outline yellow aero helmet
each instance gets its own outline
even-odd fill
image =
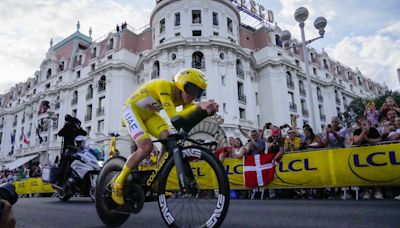
[[[207,87],[207,81],[202,71],[194,68],[184,68],[177,73],[174,78],[175,84],[178,89],[188,94],[194,98],[198,98],[202,96]]]

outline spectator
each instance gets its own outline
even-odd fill
[[[284,150],[287,151],[296,151],[300,149],[302,142],[301,138],[298,136],[297,135],[297,131],[296,133],[295,129],[289,129],[287,133],[287,136],[284,142]]]
[[[234,144],[235,138],[231,136],[228,138],[228,146],[230,147],[234,147]]]
[[[382,139],[380,135],[378,130],[374,127],[370,126],[368,120],[364,118],[361,118],[358,122],[358,124],[359,128],[354,131],[353,134],[353,144],[356,145],[361,145],[369,143],[376,143],[382,141]]]
[[[387,112],[392,109],[394,109],[398,115],[399,113],[400,115],[400,108],[397,107],[397,105],[394,100],[393,97],[389,96],[388,96],[385,101],[385,102],[382,106],[380,110],[381,117],[383,117],[387,116]]]
[[[394,126],[395,130],[394,130],[389,133],[387,138],[391,141],[396,140],[400,140],[400,117],[395,117]]]
[[[305,140],[302,146],[304,148],[311,149],[322,148],[324,147],[323,143],[321,139],[318,135],[315,135],[311,127],[306,127],[304,128]]]
[[[331,124],[328,124],[327,128],[325,130],[322,135],[322,139],[324,147],[331,147],[329,148],[339,147],[343,148],[345,147],[345,143],[347,131],[347,129],[339,126],[340,122],[339,118],[337,117],[333,117],[331,121]]]
[[[358,145],[363,145],[369,143],[376,143],[382,141],[382,139],[380,135],[378,130],[375,127],[371,126],[366,118],[361,118],[358,122],[359,128],[355,130],[353,134],[354,140],[353,144]],[[374,192],[374,198],[377,199],[383,199],[383,195],[381,189],[382,188],[376,187],[372,188],[364,187],[366,188],[362,188],[362,191],[363,199],[370,199],[371,197],[371,193]]]
[[[367,104],[366,108],[364,112],[364,116],[369,122],[370,126],[374,126],[377,127],[378,125],[379,112],[375,107],[375,103],[373,101],[369,101]]]
[[[270,153],[275,154],[274,158],[272,162],[274,164],[275,162],[280,160],[284,152],[284,141],[281,135],[281,134],[280,130],[276,127],[273,127],[271,132],[271,136],[267,139],[268,145],[267,149],[267,153],[270,154]]]
[[[261,154],[265,153],[265,147],[266,149],[265,142],[260,136],[260,134],[258,130],[252,130],[249,137],[247,133],[239,126],[239,129],[244,136],[249,139],[249,141],[244,147],[243,154],[250,155]]]
[[[388,135],[392,132],[396,130],[395,123],[395,118],[397,117],[397,113],[393,110],[388,110],[387,113],[385,120],[382,121],[382,127],[378,129],[380,132],[382,136],[382,140],[384,141],[389,140],[391,139],[388,139]]]

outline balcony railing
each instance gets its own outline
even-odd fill
[[[302,96],[306,96],[306,90],[304,88],[300,88],[300,95]]]
[[[105,84],[103,85],[99,85],[98,90],[98,92],[101,92],[106,90],[106,85]]]
[[[326,121],[326,116],[324,114],[320,114],[320,117],[321,121]]]
[[[237,73],[237,77],[242,78],[240,79],[244,79],[244,71],[241,69],[236,69]]]
[[[71,102],[71,105],[76,105],[77,103],[78,98],[76,97],[77,98],[73,98]]]
[[[306,109],[302,109],[302,115],[306,117],[310,116],[309,115],[309,111]]]
[[[287,83],[287,87],[293,89],[295,88],[294,83],[293,81],[289,81],[288,79]]]
[[[93,93],[87,93],[86,96],[86,100],[92,99],[93,97]]]
[[[85,115],[85,119],[84,117],[85,121],[89,121],[92,120],[92,115],[91,114],[89,115]],[[104,113],[104,110],[103,111]]]
[[[323,96],[319,95],[316,97],[318,97],[318,101],[321,102],[323,102],[324,98],[323,100]]]
[[[246,103],[246,96],[242,94],[238,94],[238,100],[243,103]]]
[[[289,102],[289,106],[291,111],[297,111],[297,105],[295,103]]]
[[[154,71],[152,72],[151,73],[151,79],[159,78],[159,71]]]
[[[96,114],[97,112],[97,116],[103,116],[104,115],[104,111],[105,111],[104,107],[102,108],[98,108]]]
[[[57,102],[55,105],[55,109],[59,109],[60,107],[60,102]]]

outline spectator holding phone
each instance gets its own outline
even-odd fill
[[[382,139],[378,130],[374,127],[370,126],[368,120],[365,118],[361,118],[358,122],[359,128],[354,131],[353,134],[353,144],[356,145],[361,145],[369,143],[376,143],[382,141]]]
[[[345,147],[345,143],[347,131],[346,128],[344,128],[340,127],[340,121],[338,117],[333,117],[331,121],[331,124],[328,124],[327,127],[323,133],[322,136],[323,145],[330,148],[339,147],[343,148]]]

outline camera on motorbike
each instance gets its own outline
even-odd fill
[[[11,184],[7,183],[0,185],[0,199],[6,200],[7,201],[12,205],[16,203],[18,199],[18,195],[15,190],[15,186]],[[0,219],[2,216],[2,214],[4,206],[2,202],[0,200]]]

